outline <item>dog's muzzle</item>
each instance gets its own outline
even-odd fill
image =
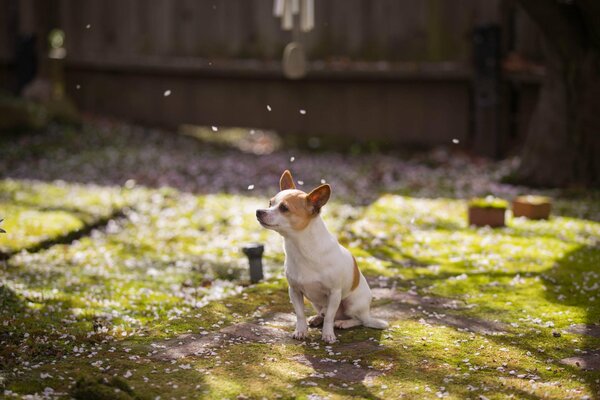
[[[266,211],[261,209],[258,209],[256,212],[256,216],[258,221],[262,223],[264,223],[263,219],[266,214]]]

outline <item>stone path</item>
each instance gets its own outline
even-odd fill
[[[306,354],[300,354],[291,358],[295,361],[306,366],[313,368],[316,374],[321,377],[327,377],[336,378],[343,381],[350,382],[368,382],[376,377],[384,374],[384,371],[365,368],[358,364],[346,362],[333,362],[330,360]]]
[[[207,332],[203,334],[188,334],[153,345],[155,349],[154,357],[161,360],[169,361],[187,357],[213,355],[215,350],[231,345],[245,343],[286,344],[300,343],[290,337],[295,321],[295,315],[291,313],[275,313],[263,317],[260,321],[246,322],[232,325],[215,332]],[[465,310],[469,306],[457,300],[437,297],[421,296],[384,287],[380,288],[374,287],[372,291],[376,303],[384,303],[373,308],[373,315],[391,321],[415,319],[434,325],[442,325],[486,335],[495,335],[507,333],[508,328],[500,322],[448,314],[448,310]],[[322,358],[308,354],[298,354],[291,359],[313,369],[316,375],[322,377],[332,377],[348,382],[367,382],[384,373],[383,371],[347,361],[342,362],[326,358]],[[600,370],[600,349],[563,359],[562,363],[586,370]],[[335,351],[343,354],[352,350],[359,353],[370,353],[386,348],[379,343],[369,340],[335,345]],[[571,333],[600,337],[600,325],[580,325],[572,325],[567,331]]]
[[[153,357],[165,361],[171,361],[186,357],[201,356],[212,356],[217,349],[240,343],[293,344],[300,343],[290,338],[295,321],[295,315],[291,313],[276,313],[264,316],[260,321],[246,322],[232,325],[215,332],[202,332],[205,334],[185,334],[173,339],[154,344],[155,351]],[[424,297],[383,287],[372,289],[376,303],[384,303],[373,308],[374,315],[389,321],[416,319],[432,324],[449,326],[462,330],[485,334],[501,334],[507,331],[506,326],[497,322],[446,314],[450,310],[459,310],[469,308],[466,304],[456,300],[434,297]],[[298,354],[291,359],[313,369],[316,376],[327,377],[334,377],[347,382],[366,382],[386,372],[348,360],[342,361],[322,358],[308,354]],[[334,352],[343,354],[351,351],[366,354],[385,349],[384,345],[372,340],[365,340],[351,343],[334,345]]]

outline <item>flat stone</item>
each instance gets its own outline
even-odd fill
[[[165,341],[160,344],[152,346],[162,349],[152,356],[157,359],[166,361],[179,359],[190,356],[199,356],[204,354],[211,349],[221,345],[222,336],[214,333],[210,333],[206,335],[192,334],[187,334],[179,336],[176,338]]]
[[[568,365],[574,366],[583,370],[600,371],[600,350],[596,350],[585,354],[576,356],[562,359],[561,363]]]
[[[284,330],[263,325],[259,325],[254,323],[242,323],[229,326],[221,330],[221,333],[226,334],[226,339],[237,339],[241,341],[263,343],[275,343],[273,342],[281,343],[285,342],[288,343],[292,341],[291,337],[291,333]]]
[[[278,312],[264,317],[264,322],[270,325],[276,326],[287,327],[294,327],[296,322],[296,318],[295,314],[291,313],[282,313]]]
[[[572,333],[591,336],[596,337],[600,337],[600,325],[592,324],[575,324],[570,326],[567,330],[567,332]]]
[[[318,357],[306,354],[301,354],[291,357],[291,359],[299,363],[312,368],[316,374],[322,375],[324,377],[334,378],[348,382],[367,382],[383,374],[383,372],[370,368],[366,368],[348,363],[338,362],[334,362],[330,359],[322,359]]]

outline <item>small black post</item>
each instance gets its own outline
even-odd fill
[[[250,279],[251,283],[256,283],[262,280],[264,276],[263,277],[262,255],[264,251],[264,246],[260,244],[256,243],[245,245],[242,250],[249,260],[250,274]]]
[[[473,35],[473,48],[474,70],[473,90],[474,104],[474,126],[473,149],[477,154],[497,159],[501,154],[502,140],[500,124],[500,109],[501,105],[500,92],[500,79],[501,71],[500,66],[501,60],[500,29],[499,25],[487,25],[475,27]]]

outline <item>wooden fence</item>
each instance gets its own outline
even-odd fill
[[[0,78],[4,87],[10,87],[14,43],[18,33],[36,33],[40,39],[52,28],[59,27],[65,31],[67,54],[66,64],[68,91],[82,109],[144,123],[171,126],[186,123],[273,128],[283,132],[304,135],[327,135],[365,141],[374,139],[397,144],[441,144],[458,137],[463,143],[474,142],[472,86],[472,33],[475,26],[494,24],[502,26],[503,52],[516,51],[534,60],[540,59],[539,34],[523,13],[507,0],[316,0],[316,27],[311,33],[299,35],[281,30],[279,20],[272,16],[273,0],[0,0],[0,32]],[[304,43],[310,60],[311,72],[303,81],[289,81],[282,77],[280,60],[283,47],[294,38]],[[505,117],[519,120],[516,133],[524,131],[535,93],[536,79],[508,80],[510,95],[504,100],[519,99],[515,111]],[[501,104],[504,110],[515,109],[515,104]],[[307,115],[299,115],[298,109],[307,109]],[[163,97],[164,90],[171,90],[171,96]]]

